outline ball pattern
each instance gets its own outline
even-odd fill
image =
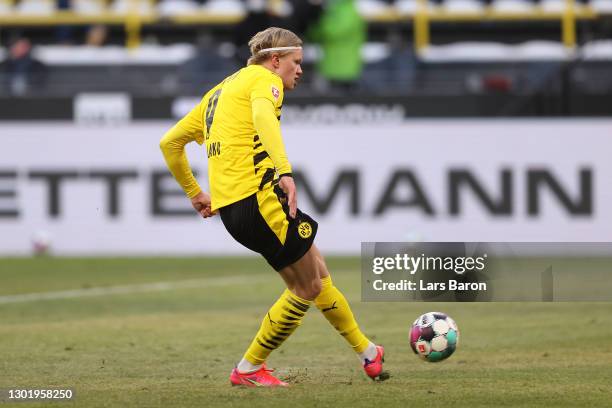
[[[410,331],[410,341],[411,347],[416,354],[423,359],[430,362],[436,362],[444,360],[454,353],[459,339],[459,330],[453,319],[443,313],[437,312],[430,312],[422,315],[414,321]]]

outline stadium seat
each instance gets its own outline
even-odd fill
[[[13,10],[13,8],[11,2],[4,0],[0,0],[0,15],[4,15],[11,14]]]
[[[176,15],[193,13],[199,9],[199,5],[197,2],[190,0],[162,0],[157,6],[158,13],[163,16],[172,16]]]
[[[459,13],[475,13],[483,11],[483,3],[477,0],[446,0],[442,6],[444,10],[448,12]]]
[[[493,43],[465,42],[443,45],[430,45],[423,50],[421,57],[425,62],[438,63],[473,62],[516,62],[539,61],[554,61],[565,60],[572,56],[561,43],[550,41],[528,41],[521,44],[511,45],[499,43]]]
[[[15,6],[15,10],[20,14],[35,15],[48,15],[52,14],[55,10],[55,4],[50,0],[24,0]]]
[[[590,4],[594,11],[595,11],[602,14],[612,14],[612,0],[591,0]]]
[[[404,15],[412,15],[416,13],[417,9],[417,0],[397,0],[394,5],[397,12]],[[434,11],[437,7],[437,6],[428,1],[427,3],[429,11]]]
[[[210,0],[204,4],[202,9],[206,12],[221,15],[242,15],[246,13],[245,7],[243,3],[237,0]]]
[[[33,52],[37,59],[48,65],[98,65],[102,66],[107,65],[177,65],[183,63],[194,55],[195,51],[194,46],[190,44],[176,44],[167,46],[153,45],[144,45],[133,50],[129,50],[121,46],[90,47],[86,46],[65,46],[53,45],[36,47]]]
[[[293,12],[293,6],[287,1],[274,1],[268,4],[268,10],[274,15],[282,18],[286,17],[290,17]]]
[[[528,0],[494,0],[491,5],[492,10],[496,12],[505,13],[526,13],[534,11],[534,3]]]
[[[411,15],[415,13],[417,5],[415,0],[396,0],[394,6],[397,12],[401,14],[407,14]]]
[[[72,3],[71,3],[73,11],[78,14],[90,15],[94,15],[105,12],[105,7],[104,3],[100,0],[72,0]]]
[[[357,8],[360,14],[365,17],[369,17],[373,16],[390,11],[390,6],[386,2],[379,0],[359,0],[357,3]]]
[[[548,12],[562,12],[566,9],[566,4],[565,0],[542,0],[540,4],[543,11]],[[584,8],[583,4],[575,0],[574,6],[574,10],[578,11]]]
[[[451,62],[470,62],[493,61],[503,61],[508,60],[511,55],[511,47],[505,44],[498,43],[476,42],[462,42],[453,44],[441,45],[432,45],[425,47],[420,56],[426,62],[438,63]]]
[[[566,47],[559,42],[534,40],[513,46],[514,50],[513,55],[515,60],[520,61],[558,61],[565,60],[572,56]]]
[[[585,60],[598,61],[612,61],[612,40],[598,40],[585,43],[581,48],[580,56]]]
[[[391,52],[390,48],[388,44],[384,42],[368,42],[363,45],[361,52],[364,63],[376,63],[381,61],[389,57]]]
[[[154,9],[151,1],[147,0],[115,0],[111,7],[111,11],[120,14],[127,14],[135,10],[138,14],[143,15],[149,15],[153,13]]]

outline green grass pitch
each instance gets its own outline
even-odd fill
[[[360,407],[595,407],[612,406],[612,303],[361,303],[358,258],[335,258],[327,260],[336,285],[344,291],[364,332],[387,349],[387,368],[393,376],[386,382],[376,384],[365,377],[355,355],[314,307],[310,310],[301,328],[269,359],[269,365],[294,385],[287,389],[246,389],[231,387],[227,376],[251,340],[265,312],[284,288],[280,278],[261,260],[253,258],[16,259],[0,258],[0,388],[73,388],[76,396],[72,402],[33,402],[14,404],[18,407],[84,406],[89,407],[185,407],[270,407],[281,406]],[[456,320],[462,332],[457,352],[446,361],[434,364],[423,362],[413,354],[408,341],[409,326],[419,314],[434,310],[446,312]]]

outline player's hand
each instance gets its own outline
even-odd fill
[[[289,208],[289,214],[291,218],[295,218],[297,211],[297,194],[295,184],[293,178],[290,176],[282,176],[279,181],[279,186],[287,196],[287,201]]]
[[[204,192],[200,192],[199,194],[192,198],[191,197],[191,202],[194,209],[204,218],[208,218],[213,216],[217,214],[217,211],[211,211],[211,199],[209,194]]]

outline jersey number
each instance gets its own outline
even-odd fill
[[[205,123],[206,121],[206,135],[205,140],[209,140],[210,132],[218,102],[219,97],[222,89],[219,89],[213,93],[210,98],[207,105]]]

